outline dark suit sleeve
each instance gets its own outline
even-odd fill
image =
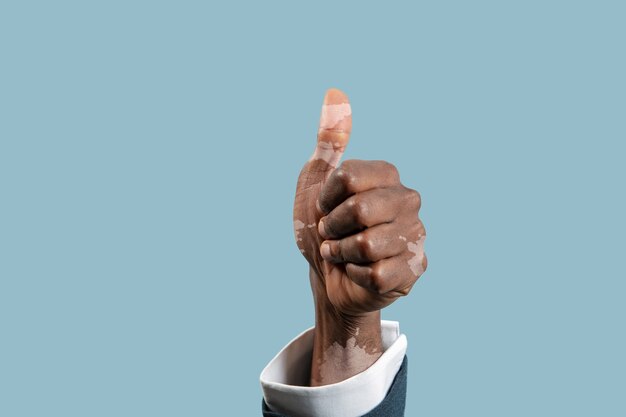
[[[401,366],[393,381],[389,391],[383,401],[374,409],[362,417],[403,417],[405,408],[407,380],[408,359],[405,355]],[[290,417],[270,410],[263,399],[262,405],[263,417]]]

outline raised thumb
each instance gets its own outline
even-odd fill
[[[336,168],[348,143],[352,126],[351,108],[347,95],[338,89],[329,89],[326,93],[322,107],[317,138],[317,144],[311,160],[323,160],[329,165],[329,169]]]

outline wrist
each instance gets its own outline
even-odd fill
[[[338,311],[329,300],[322,281],[311,268],[311,276],[315,305],[315,320],[314,343],[311,371],[311,385],[315,386],[331,384],[344,380],[365,370],[377,360],[382,353],[382,347],[380,311],[369,312],[356,315]]]

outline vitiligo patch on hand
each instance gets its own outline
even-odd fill
[[[340,147],[336,148],[331,143],[323,141],[318,141],[315,151],[310,160],[311,161],[318,159],[322,160],[326,162],[335,169],[339,163],[339,162],[344,151],[344,147]]]
[[[325,97],[325,101],[330,100],[344,100],[347,102],[324,104],[322,106],[318,134],[318,142],[314,153],[310,160],[322,160],[328,163],[332,168],[336,168],[347,144],[351,127],[351,108],[346,97],[342,94],[338,96],[330,94]]]
[[[300,235],[301,231],[305,227],[305,223],[300,220],[296,219],[295,221],[294,219],[294,233],[296,241],[296,242],[302,254],[306,253],[305,252],[302,246],[301,247],[303,239]]]
[[[418,240],[414,242],[408,242],[407,244],[408,250],[415,255],[407,261],[411,270],[416,276],[421,276],[424,272],[424,268],[422,263],[424,258],[424,249],[425,235],[420,236]]]
[[[297,241],[302,241],[302,238],[298,235],[300,235],[300,230],[301,230],[305,227],[305,223],[300,220],[296,219],[295,221],[294,219],[294,229],[296,240]]]
[[[318,362],[319,366],[321,381],[318,381],[325,385],[335,383],[341,381],[347,373],[355,374],[365,370],[382,355],[382,352],[376,352],[368,353],[365,348],[357,345],[355,336],[346,341],[345,347],[336,341],[323,352],[323,361]],[[354,369],[355,364],[358,369]]]
[[[349,103],[342,103],[340,104],[326,104],[322,106],[322,108],[319,126],[320,129],[331,130],[337,127],[338,124],[346,118],[351,115],[351,108]]]

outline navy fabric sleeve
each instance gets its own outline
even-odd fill
[[[382,402],[374,409],[362,417],[403,417],[405,408],[406,396],[408,359],[405,355],[401,367],[396,375],[388,393]],[[270,410],[263,399],[262,405],[263,417],[290,417]]]

